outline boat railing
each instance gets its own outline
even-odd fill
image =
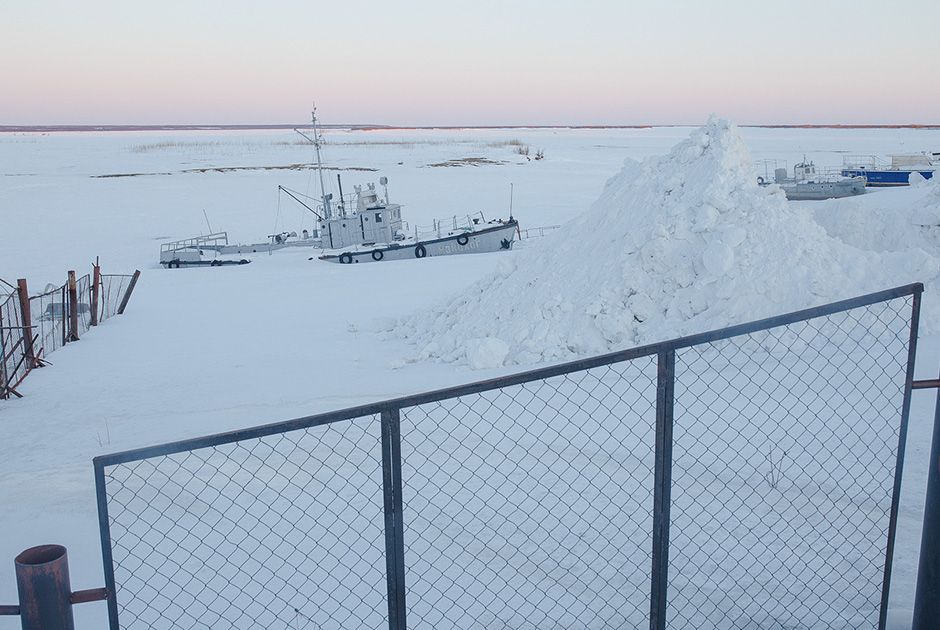
[[[561,228],[561,225],[551,225],[549,226],[541,226],[532,228],[522,229],[520,232],[520,239],[526,239],[545,236],[547,232]]]
[[[842,169],[859,170],[883,169],[888,167],[888,163],[872,155],[848,155],[843,157],[843,164]]]
[[[227,232],[220,232],[207,235],[184,239],[167,243],[161,244],[161,252],[177,251],[187,249],[197,249],[201,248],[212,249],[218,247],[224,246],[228,244]]]
[[[461,217],[455,216],[444,219],[435,219],[431,225],[414,225],[413,230],[409,230],[417,240],[431,238],[440,238],[446,235],[461,231],[472,231],[475,226],[485,223],[485,219],[481,211],[473,215],[468,215]]]
[[[842,168],[846,168],[844,166],[842,167],[827,166],[822,170],[821,175],[822,179],[827,180],[834,180],[845,179],[845,176],[842,175]]]
[[[758,182],[762,184],[771,184],[776,182],[776,171],[780,168],[787,169],[787,164],[786,160],[768,159],[754,161],[757,169],[758,177]]]

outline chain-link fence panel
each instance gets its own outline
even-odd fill
[[[86,275],[76,280],[77,307],[76,311],[77,315],[77,326],[76,337],[80,337],[91,328],[91,320],[92,296],[91,292],[92,286],[90,275]]]
[[[99,322],[104,320],[117,314],[120,306],[128,290],[134,275],[101,274],[100,279],[99,310]]]
[[[131,462],[108,468],[107,481],[113,563],[122,628],[293,628],[297,613],[321,627],[380,628],[386,616],[382,481],[379,426],[372,417]]]
[[[14,387],[23,372],[28,368],[23,360],[23,355],[25,351],[24,345],[27,341],[28,332],[24,335],[18,297],[15,292],[0,298],[0,397],[5,397],[9,388]]]
[[[898,300],[678,351],[676,363],[676,400],[669,573],[669,626],[702,628],[878,628],[896,467],[910,328],[905,315],[911,308],[909,301]]]
[[[44,357],[67,343],[71,335],[69,287],[67,283],[60,287],[50,288],[41,294],[30,297],[30,309],[34,325],[39,337],[38,345]],[[98,315],[97,319],[99,323],[116,314],[132,280],[133,275],[101,274],[98,290]],[[76,281],[77,311],[78,328],[75,332],[79,338],[91,328],[93,301],[91,276],[85,275]]]
[[[68,336],[68,284],[55,288],[51,288],[41,294],[29,297],[31,317],[38,334],[38,349],[44,357],[66,344]]]
[[[103,544],[113,627],[160,627],[473,628],[688,628],[883,627],[910,390],[920,284],[804,312],[523,374],[228,434],[95,458]]]
[[[404,410],[402,447],[409,626],[415,628],[523,628],[572,627],[611,628],[640,626],[649,613],[650,519],[652,488],[656,374],[655,357],[611,365]]]

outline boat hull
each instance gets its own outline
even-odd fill
[[[510,249],[518,230],[518,222],[512,219],[492,227],[450,235],[446,237],[406,243],[396,243],[369,248],[362,248],[320,256],[319,260],[336,263],[347,264],[366,262],[378,262],[388,260],[402,260],[449,255],[492,252]]]
[[[865,193],[866,181],[863,177],[855,177],[848,179],[833,181],[782,183],[780,185],[789,200],[820,200],[855,196]]]
[[[247,259],[233,260],[224,260],[220,259],[206,260],[189,260],[177,258],[160,262],[166,269],[188,267],[210,266],[211,267],[222,266],[241,265],[250,263],[251,261]]]
[[[867,181],[867,186],[876,187],[905,186],[909,185],[909,178],[913,172],[917,172],[926,179],[930,179],[933,175],[934,171],[930,170],[897,170],[893,169],[887,170],[859,169],[842,169],[841,174],[846,177],[854,177],[859,176],[864,177]]]

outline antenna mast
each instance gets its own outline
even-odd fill
[[[513,219],[512,212],[513,188],[513,182],[509,185],[511,186],[510,193],[510,202],[509,217],[510,221]]]

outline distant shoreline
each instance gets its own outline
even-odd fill
[[[0,125],[0,133],[98,132],[155,131],[240,131],[263,130],[289,130],[308,127],[308,125],[272,124],[274,125]],[[323,129],[368,131],[372,130],[488,130],[511,129],[585,129],[589,130],[618,129],[643,129],[677,127],[697,127],[691,124],[657,125],[495,125],[479,126],[407,126],[364,124],[349,124],[347,125],[320,125]],[[940,125],[916,124],[881,125],[837,124],[756,124],[737,126],[747,128],[793,129],[939,129]]]

